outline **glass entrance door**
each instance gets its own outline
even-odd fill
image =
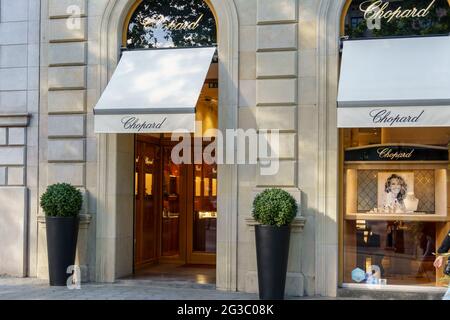
[[[197,165],[175,164],[171,158],[173,142],[162,139],[138,135],[136,141],[135,214],[135,270],[153,263],[200,264],[215,265],[216,261],[217,205],[217,166],[204,164]]]
[[[158,236],[159,232],[158,221],[159,223],[160,193],[160,159],[159,155],[161,147],[148,141],[136,140],[135,175],[135,224],[134,247],[135,254],[134,259],[135,269],[139,269],[156,262],[158,258],[158,251],[159,241]]]
[[[216,264],[216,246],[217,224],[217,165],[200,164],[198,165],[189,166],[189,174],[191,175],[188,184],[188,190],[190,190],[190,197],[194,201],[189,204],[188,227],[188,262],[192,264]]]
[[[162,168],[163,173],[162,178],[162,197],[161,226],[162,230],[161,235],[161,260],[167,262],[169,261],[174,262],[185,263],[186,257],[186,224],[187,208],[186,203],[187,199],[186,184],[186,165],[176,165],[171,159],[172,146],[168,145],[163,145],[162,150],[163,165]]]

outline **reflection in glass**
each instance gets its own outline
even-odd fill
[[[168,147],[164,148],[163,163],[163,204],[162,227],[162,256],[175,256],[180,254],[180,244],[179,240],[180,232],[180,196],[181,166],[174,164],[171,160],[171,151]]]
[[[447,0],[411,0],[379,1],[353,0],[345,18],[345,35],[351,38],[359,38],[397,36],[428,35],[447,34],[450,32],[450,8]],[[380,19],[372,19],[376,13],[384,16]],[[417,14],[421,10],[421,17],[413,16],[414,8]]]
[[[436,224],[432,222],[377,221],[347,221],[345,227],[346,243],[344,261],[344,282],[352,283],[351,273],[356,267],[369,272],[372,266],[378,266],[381,273],[381,279],[387,279],[387,285],[427,285],[434,286],[436,282],[436,272],[433,266],[436,238]]]
[[[211,165],[203,164],[195,166],[195,189],[193,225],[194,230],[193,231],[194,236],[193,243],[193,251],[197,252],[212,253],[216,253],[216,238],[217,216],[217,165]]]
[[[197,46],[209,46],[216,44],[216,29],[215,18],[208,5],[203,0],[170,0],[166,1],[148,0],[144,0],[137,8],[130,19],[127,32],[127,48],[131,49],[142,48],[192,47]]]
[[[136,152],[137,154],[135,168],[135,206],[136,210],[135,217],[135,235],[136,239],[135,246],[135,264],[137,268],[145,265],[153,261],[157,258],[157,253],[156,248],[157,240],[156,236],[157,216],[156,212],[157,208],[157,200],[153,192],[153,187],[156,182],[156,177],[155,173],[158,169],[156,163],[158,151],[158,147],[137,141],[136,146]]]
[[[437,270],[433,267],[434,253],[448,230],[447,218],[448,214],[447,187],[448,163],[444,161],[436,163],[426,160],[426,153],[421,161],[403,160],[387,162],[356,161],[346,160],[343,165],[343,227],[344,231],[343,240],[344,253],[343,262],[343,283],[358,283],[352,277],[352,272],[359,268],[369,273],[374,270],[379,270],[379,277],[386,280],[386,285],[407,285],[436,286],[441,284],[442,270]],[[354,128],[341,130],[342,151],[369,146],[389,146],[393,147],[410,145],[417,146],[441,147],[445,152],[449,145],[450,127],[438,128]],[[393,184],[386,183],[395,174],[403,177],[409,189],[403,202],[407,211],[383,210],[384,198],[393,188]],[[401,183],[395,187],[400,190]],[[368,284],[369,279],[361,283]]]
[[[145,178],[145,192],[147,196],[149,196],[153,195],[153,174],[149,173],[146,173]]]
[[[137,171],[135,174],[135,196],[139,195],[138,194],[139,186],[139,175]]]

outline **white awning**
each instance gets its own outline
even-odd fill
[[[450,126],[450,36],[438,36],[436,37],[422,37],[387,39],[355,40],[344,41],[343,53],[338,98],[338,127],[417,127]]]
[[[108,85],[94,109],[95,133],[167,133],[179,130],[195,131],[195,114],[196,106],[216,49],[212,47],[205,48],[194,48],[172,49],[142,50],[124,52],[120,61]]]

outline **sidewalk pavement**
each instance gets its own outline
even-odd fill
[[[70,290],[65,287],[49,287],[48,281],[32,278],[10,278],[0,277],[0,300],[257,300],[258,296],[256,294],[216,291],[212,285],[199,285],[181,282],[174,282],[131,280],[121,280],[113,284],[99,284],[95,283],[83,284],[79,290]],[[290,298],[293,299],[313,299],[311,298]]]

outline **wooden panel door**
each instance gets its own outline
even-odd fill
[[[186,212],[187,208],[186,203],[187,199],[186,180],[186,166],[173,163],[171,158],[172,146],[170,142],[162,143],[162,208],[160,212],[161,234],[160,262],[186,263]]]
[[[159,233],[160,191],[160,147],[156,144],[149,143],[137,138],[136,143],[135,184],[135,214],[134,257],[135,271],[158,261]]]
[[[198,165],[175,164],[171,158],[173,143],[169,141],[138,135],[136,139],[135,218],[135,271],[155,263],[204,264],[215,265],[216,261],[217,199],[217,166],[204,164]]]

